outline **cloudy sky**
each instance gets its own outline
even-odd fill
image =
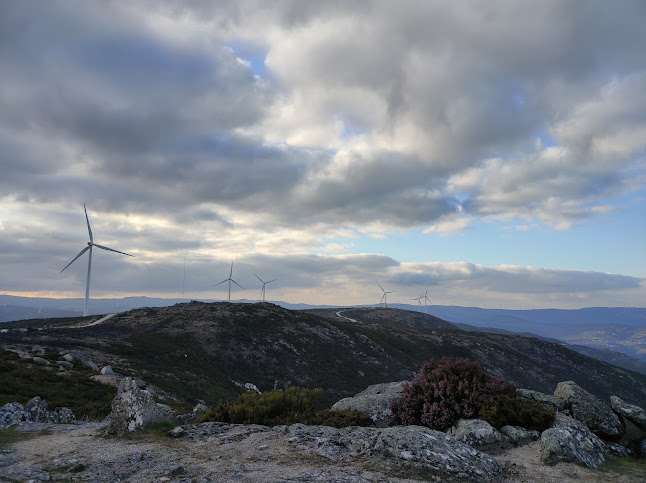
[[[643,0],[457,1],[158,1],[114,2],[84,1],[0,2],[0,293],[63,297],[82,295],[85,284],[87,254],[59,275],[60,270],[84,247],[88,237],[82,203],[86,203],[96,242],[132,254],[135,259],[95,249],[92,288],[94,297],[141,295],[196,298],[221,298],[232,260],[235,280],[247,289],[234,291],[233,298],[259,298],[261,279],[279,279],[267,287],[267,298],[295,303],[370,304],[380,301],[378,282],[393,292],[388,301],[408,302],[428,288],[432,303],[512,308],[646,305],[646,5]]]

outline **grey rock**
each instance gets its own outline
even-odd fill
[[[64,354],[63,357],[65,360],[71,363],[74,361],[74,356],[70,353],[66,353],[68,354]]]
[[[516,426],[506,425],[500,428],[500,432],[509,438],[511,442],[514,446],[522,446],[539,439],[541,435],[541,433],[537,431],[532,431]]]
[[[25,410],[30,414],[29,421],[36,422],[48,422],[49,417],[49,413],[47,401],[43,400],[38,396],[36,396],[29,401],[25,406]]]
[[[646,458],[646,439],[645,439],[641,441],[640,446],[640,453],[642,458]]]
[[[60,360],[55,362],[61,366],[66,369],[71,369],[73,368],[73,364],[70,362],[66,360]]]
[[[57,423],[57,424],[66,423],[73,423],[77,421],[75,416],[72,410],[66,407],[56,407],[48,416],[48,422]]]
[[[589,429],[596,434],[602,437],[614,440],[618,440],[625,433],[625,428],[621,419],[614,413],[610,407],[572,381],[565,381],[558,384],[554,394],[555,396],[564,398],[569,405],[573,418],[586,424]]]
[[[112,375],[104,375],[98,374],[100,375],[94,375],[89,378],[103,384],[110,385],[116,387],[118,387],[120,383],[123,378],[122,376]]]
[[[620,416],[625,426],[626,430],[623,436],[618,442],[623,445],[627,447],[635,454],[639,455],[640,451],[639,447],[642,440],[646,439],[646,433],[630,421],[623,416]]]
[[[178,438],[186,434],[184,428],[181,427],[183,426],[178,426],[169,431],[169,436],[176,438]]]
[[[111,365],[107,365],[102,368],[101,369],[100,373],[102,374],[100,375],[115,375]]]
[[[46,365],[44,366],[50,365],[50,362],[48,360],[38,356],[36,356],[32,358],[33,362],[40,365]]]
[[[562,398],[527,389],[518,389],[517,392],[520,397],[524,399],[535,401],[540,403],[544,406],[550,409],[557,411],[563,411],[566,407],[566,401]]]
[[[22,404],[14,402],[15,403],[8,403],[0,408],[0,429],[5,429],[13,425],[18,424],[23,421],[29,421],[30,415],[24,408]]]
[[[373,421],[375,426],[380,427],[385,427],[393,424],[394,420],[389,405],[392,400],[400,398],[403,391],[403,382],[394,382],[390,383],[377,384],[370,386],[365,390],[352,397],[342,399],[334,404],[331,409],[335,410],[354,409],[369,414]]]
[[[452,438],[444,433],[419,426],[402,426],[383,428],[352,427],[339,429],[320,426],[306,426],[299,423],[288,427],[289,443],[306,453],[312,453],[334,461],[347,461],[359,457],[364,457],[377,463],[411,468],[424,472],[427,479],[445,481],[484,481],[493,482],[502,481],[502,471],[500,465],[494,458]]]
[[[90,368],[94,371],[98,372],[99,370],[98,366],[92,361],[89,354],[83,351],[78,351],[76,350],[71,352],[72,360],[77,360],[85,366]],[[67,356],[65,357],[68,361]]]
[[[38,345],[34,345],[31,350],[32,353],[36,354],[41,356],[45,354],[46,351],[45,350],[42,346]]]
[[[138,382],[130,377],[126,377],[120,383],[117,394],[112,403],[111,421],[108,427],[109,434],[123,435],[128,432],[140,429],[151,423],[172,418],[168,418],[169,411],[172,416],[172,410],[166,405],[159,405],[155,403],[152,396],[149,392],[142,390]]]
[[[498,431],[487,422],[479,419],[460,419],[446,432],[451,436],[457,440],[484,452],[491,453],[497,453],[512,446],[510,438]]]
[[[540,443],[540,457],[542,462],[549,465],[553,465],[560,462],[574,462],[595,468],[604,461],[607,454],[606,446],[600,438],[591,432],[585,424],[561,413],[557,413],[555,420],[551,427],[542,433]]]
[[[611,396],[611,406],[614,411],[627,419],[643,431],[646,431],[646,411],[640,407],[626,402],[616,396]]]
[[[196,404],[192,411],[192,415],[193,419],[194,419],[209,411],[210,407],[206,405],[201,401]]]

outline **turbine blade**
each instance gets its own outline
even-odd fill
[[[77,256],[62,269],[60,273],[61,273],[67,268],[82,255],[88,250],[90,249],[90,245],[88,245],[80,252],[79,252]]]
[[[214,285],[215,286],[217,286],[223,283],[228,281],[230,279],[226,279]]]
[[[259,276],[252,272],[256,277],[257,278],[262,282],[260,283],[265,283]]]
[[[277,280],[278,279],[275,279],[271,280],[267,282],[264,283],[270,283]]]
[[[84,204],[84,208],[87,225],[89,234],[90,242],[93,242],[93,235],[90,226],[89,220],[86,209],[85,202]]]
[[[385,291],[381,285],[377,282],[379,287],[381,288],[384,293],[385,293]]]
[[[232,282],[244,290],[245,290],[244,287],[243,287],[233,280],[231,278],[231,282]]]
[[[232,275],[233,261],[231,264],[230,275],[229,279],[230,278],[232,277]]]
[[[118,253],[133,257],[135,256],[127,253],[112,249],[101,245],[96,244],[92,244],[95,246],[102,249]]]

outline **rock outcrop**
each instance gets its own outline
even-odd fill
[[[337,410],[354,409],[370,415],[376,427],[384,427],[392,425],[394,421],[389,405],[392,400],[400,398],[403,391],[403,382],[394,382],[390,383],[377,384],[370,386],[365,390],[352,397],[341,399],[332,406],[332,410]]]
[[[626,402],[616,396],[611,396],[611,406],[614,411],[627,419],[643,431],[646,431],[646,411],[640,407]]]
[[[122,381],[119,386],[117,395],[112,402],[112,406],[111,421],[107,431],[111,434],[123,435],[131,431],[141,429],[151,423],[160,421],[173,419],[172,409],[164,404],[156,404],[150,392],[140,389],[139,382],[129,377],[125,377]]]
[[[558,383],[554,396],[563,398],[567,404],[572,413],[573,418],[584,423],[591,431],[601,437],[613,440],[618,440],[625,433],[625,428],[621,419],[614,413],[610,407],[572,381],[567,381]]]
[[[557,413],[555,420],[551,427],[542,433],[540,442],[541,446],[540,456],[543,463],[551,465],[561,462],[574,462],[595,468],[604,461],[607,453],[607,447],[600,438],[591,432],[585,424],[561,413]]]
[[[11,426],[25,421],[41,423],[75,423],[76,419],[75,415],[69,408],[63,407],[56,407],[53,411],[49,412],[47,401],[46,401],[37,396],[33,398],[24,406],[16,402],[5,404],[0,410],[0,429],[5,429]]]
[[[531,442],[540,439],[541,433],[537,431],[532,431],[516,426],[506,425],[500,428],[500,432],[504,435],[508,437],[511,442],[514,446],[522,446]]]
[[[497,453],[512,446],[510,438],[498,431],[487,422],[479,419],[460,419],[446,432],[451,436],[457,440],[484,452],[491,453]]]
[[[452,438],[445,433],[418,426],[401,426],[385,428],[353,427],[338,429],[322,426],[306,426],[299,423],[287,428],[290,444],[307,454],[312,453],[333,461],[351,460],[360,457],[383,464],[408,468],[423,473],[425,478],[432,481],[484,481],[493,482],[502,481],[502,471],[500,465],[494,458]]]
[[[540,403],[544,406],[550,409],[557,411],[563,411],[566,407],[566,402],[563,398],[550,395],[542,393],[541,392],[527,389],[518,389],[517,391],[519,396],[524,399],[535,401]]]

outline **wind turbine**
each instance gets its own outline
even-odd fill
[[[215,285],[216,286],[228,281],[229,282],[228,287],[228,300],[230,303],[231,288],[231,284],[232,282],[237,285],[244,290],[246,290],[244,288],[232,279],[232,275],[233,261],[231,264],[230,276],[226,279],[222,281]]]
[[[421,308],[422,304],[421,301],[423,297],[423,295],[417,298],[413,298],[410,300],[414,300],[418,301],[418,304],[420,308],[419,309],[420,313],[421,312]]]
[[[87,275],[86,290],[83,315],[88,316],[88,304],[90,285],[91,266],[92,258],[92,248],[95,247],[105,250],[114,252],[133,257],[135,256],[97,244],[93,243],[93,237],[85,204],[84,203],[84,208],[90,241],[87,242],[87,246],[70,262],[61,270],[60,274],[89,249],[88,266]]]
[[[424,311],[426,314],[426,306],[427,302],[431,302],[427,295],[428,293],[428,287],[427,285],[425,293],[420,297],[420,299],[423,298],[424,300]],[[420,303],[421,305],[421,302]]]
[[[265,302],[265,295],[266,291],[265,288],[266,284],[270,283],[277,280],[278,279],[274,279],[266,282],[262,280],[259,276],[254,273],[255,276],[261,281],[262,285],[261,291],[262,301]]]
[[[380,304],[382,300],[384,303],[384,308],[387,308],[387,294],[392,293],[396,293],[393,291],[385,291],[381,285],[377,282],[382,291],[384,292],[380,302]]]

